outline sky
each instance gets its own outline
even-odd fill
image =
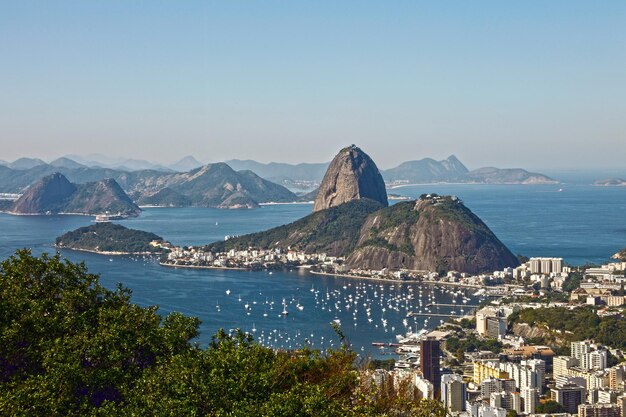
[[[620,1],[361,1],[238,1],[167,1],[161,0],[53,1],[5,0],[0,3],[0,159],[9,161],[25,155],[50,160],[62,155],[98,153],[168,163],[190,154],[205,163],[235,158],[288,162],[328,162],[341,147],[356,143],[383,168],[426,157],[442,159],[454,153],[470,168],[484,166],[537,168],[614,168],[623,166],[626,149],[626,2]]]

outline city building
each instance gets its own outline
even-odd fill
[[[529,414],[534,413],[538,403],[539,403],[539,391],[535,388],[527,388],[521,391],[521,397],[524,402],[524,413]]]
[[[446,408],[451,412],[456,412],[465,411],[465,406],[467,394],[466,393],[466,385],[461,375],[451,374],[446,374],[441,376],[441,400]]]
[[[560,376],[569,376],[569,369],[573,367],[578,365],[579,361],[575,358],[570,356],[558,356],[553,358],[553,376],[555,379]]]
[[[507,327],[507,323],[506,318],[502,317],[486,317],[485,336],[491,338],[496,339],[500,339],[506,335]]]
[[[432,383],[419,375],[414,375],[413,383],[417,390],[417,399],[434,399],[434,387]]]
[[[578,417],[622,417],[622,412],[620,404],[601,403],[596,404],[582,404],[578,406]]]
[[[424,378],[432,383],[435,391],[434,394],[436,398],[439,398],[441,383],[440,356],[441,356],[440,341],[432,337],[426,337],[420,341],[420,369]]]
[[[551,396],[553,400],[561,404],[568,413],[574,414],[578,412],[578,406],[585,403],[586,395],[586,388],[573,384],[566,384],[559,387],[553,388],[551,391]]]
[[[473,381],[476,385],[480,385],[484,380],[491,377],[501,379],[509,379],[509,374],[506,372],[500,369],[499,364],[500,363],[488,361],[478,361],[473,363]]]
[[[507,393],[516,392],[516,382],[512,379],[504,379],[489,377],[482,381],[480,385],[480,393],[483,398],[489,398],[492,393],[506,392]]]

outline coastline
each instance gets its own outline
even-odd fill
[[[259,206],[263,206],[282,205],[303,205],[312,204],[315,202],[313,201],[296,201],[292,202],[270,202],[258,203]]]
[[[178,265],[161,262],[159,262],[159,265],[167,267],[178,268],[185,268],[208,269],[231,270],[245,271],[250,270],[252,270],[248,268],[230,267],[206,266],[196,265]]]
[[[131,252],[109,251],[101,251],[86,249],[75,248],[55,245],[52,245],[57,249],[64,249],[82,252],[94,253],[95,254],[110,256],[138,255],[159,255],[159,253],[151,252]]]
[[[74,213],[64,212],[45,214],[47,213],[21,213],[10,211],[0,211],[0,213],[3,213],[16,216],[51,216],[62,215],[64,216],[69,215],[78,216],[95,217],[96,215],[97,214],[79,213]]]
[[[386,189],[390,190],[407,187],[418,186],[446,185],[483,185],[490,186],[513,185],[522,185],[526,186],[543,185],[558,185],[563,183],[556,181],[554,182],[534,182],[530,183],[520,182],[501,182],[497,183],[475,182],[439,182],[417,183],[403,184],[388,186],[386,186]]]
[[[312,272],[309,268],[299,267],[309,273],[315,275],[329,276],[345,278],[376,281],[389,283],[396,284],[419,284],[421,281],[407,280],[401,280],[380,278],[363,276],[352,275],[348,274],[332,273],[313,271]]]
[[[313,271],[309,266],[296,266],[296,269],[315,275],[336,277],[343,278],[372,281],[383,282],[391,284],[423,285],[423,284],[436,286],[438,285],[474,289],[489,289],[494,287],[481,285],[457,283],[441,281],[417,280],[407,280],[391,279],[376,277],[361,276],[348,274],[321,272],[317,271]],[[197,265],[177,265],[163,262],[159,262],[159,265],[167,267],[176,268],[209,269],[243,271],[262,272],[260,271],[249,268],[237,267],[224,267],[209,265],[205,266]]]
[[[477,289],[487,289],[492,287],[471,284],[455,283],[451,282],[422,280],[402,280],[379,278],[346,274],[332,273],[312,271],[304,267],[299,267],[307,270],[310,274],[320,275],[340,277],[344,278],[361,279],[386,282],[388,283],[409,284],[414,284],[439,285],[468,288]]]

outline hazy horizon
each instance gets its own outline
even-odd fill
[[[67,154],[99,153],[170,164],[189,154],[205,163],[244,158],[261,162],[314,163],[329,161],[340,148],[355,142],[383,168],[427,157],[440,160],[454,154],[470,168],[490,166],[538,171],[575,169],[619,171],[623,165],[626,122],[622,111],[626,108],[626,2],[589,3],[582,1],[525,2],[329,2],[124,2],[38,1],[4,2],[0,7],[1,92],[0,99],[0,159],[10,161],[24,156],[52,160]]]

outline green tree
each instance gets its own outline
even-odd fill
[[[564,407],[559,403],[555,401],[551,400],[546,401],[538,404],[535,411],[537,413],[545,414],[562,413],[566,411]]]
[[[121,287],[112,291],[101,286],[97,275],[89,274],[83,264],[74,264],[55,256],[33,257],[28,250],[22,250],[0,264],[0,415],[25,416],[139,416],[148,415],[171,416],[395,416],[445,416],[445,411],[437,401],[413,401],[413,387],[405,381],[380,387],[372,383],[371,374],[354,366],[356,356],[346,344],[337,350],[319,351],[306,348],[291,352],[278,352],[255,343],[250,336],[239,331],[228,335],[222,330],[216,333],[208,347],[202,348],[191,342],[198,334],[199,320],[174,313],[164,317],[159,315],[156,307],[140,307],[130,301],[130,291]]]

